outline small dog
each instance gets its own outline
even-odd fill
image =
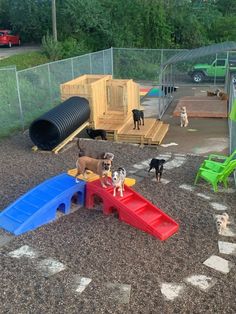
[[[108,159],[112,161],[114,158],[114,154],[113,154],[109,152],[95,151],[93,146],[94,146],[92,141],[87,139],[79,138],[78,137],[77,144],[79,152],[79,157],[85,156],[97,159]]]
[[[217,89],[213,92],[211,91],[207,91],[207,96],[215,96],[219,97],[219,93],[222,91],[219,89]]]
[[[100,136],[102,140],[107,140],[107,135],[105,130],[101,129],[97,129],[87,128],[86,131],[89,137],[93,139],[97,139],[95,138]]]
[[[220,100],[228,100],[228,95],[227,94],[223,92],[219,92],[218,98],[219,96]]]
[[[75,176],[77,184],[80,181],[76,179],[79,174],[83,174],[84,178],[87,178],[86,171],[87,170],[89,170],[98,175],[99,175],[102,187],[106,188],[110,183],[108,180],[108,176],[111,169],[112,161],[109,159],[96,159],[85,156],[81,156],[83,157],[79,157],[76,163],[77,172]]]
[[[141,119],[142,121],[142,125],[144,125],[144,112],[142,110],[134,109],[132,110],[133,116],[134,128],[132,129],[136,129],[136,125],[138,130],[140,129],[139,127],[141,124]]]
[[[189,122],[188,123],[188,118],[187,114],[186,107],[181,107],[180,116],[181,127],[187,127]]]
[[[215,217],[216,227],[219,234],[223,234],[221,233],[226,229],[227,225],[229,222],[229,217],[227,213],[224,213],[220,215],[216,215]]]
[[[161,159],[159,159],[153,158],[150,163],[150,167],[148,171],[149,173],[153,168],[155,169],[157,182],[160,182],[161,180],[162,175],[164,168],[163,166],[166,161],[167,160]]]
[[[123,197],[124,185],[125,180],[126,176],[126,170],[124,168],[120,167],[117,170],[112,173],[112,183],[114,187],[113,194],[114,198],[116,195],[116,191],[117,187],[120,192],[120,197]]]

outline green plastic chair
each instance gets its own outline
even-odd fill
[[[234,150],[229,156],[218,154],[211,154],[209,155],[207,160],[203,161],[210,164],[211,163],[215,163],[220,165],[225,166],[232,160],[235,158],[236,158],[236,150]],[[212,159],[217,159],[218,161],[217,161]],[[223,161],[220,161],[218,160],[222,160]]]
[[[223,182],[225,188],[229,187],[228,186],[228,178],[236,169],[236,160],[232,160],[225,166],[221,165],[220,167],[219,164],[217,169],[215,165],[215,170],[212,169],[202,168],[199,169],[194,182],[195,186],[197,183],[199,178],[201,178],[208,182],[212,184],[215,193],[216,192],[218,191],[218,184],[222,182]]]
[[[209,169],[217,172],[219,171],[221,166],[224,167],[228,165],[228,163],[236,157],[236,149],[232,154],[228,156],[217,154],[210,154],[208,157],[208,159],[204,160],[200,167],[201,168]],[[211,159],[217,159],[218,161],[214,160]],[[218,160],[223,160],[221,161]]]

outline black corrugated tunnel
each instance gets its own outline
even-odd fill
[[[51,150],[59,144],[72,133],[80,126],[88,120],[90,115],[90,109],[88,100],[79,96],[75,96],[68,99],[46,113],[32,122],[29,129],[29,134],[32,141],[37,147],[43,150]]]

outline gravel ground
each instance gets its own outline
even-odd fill
[[[169,161],[180,159],[185,160],[181,166],[164,170],[163,183],[153,182],[154,172],[149,175],[143,170],[138,170],[136,174],[128,176],[135,177],[139,180],[133,188],[160,208],[180,224],[179,232],[163,242],[118,220],[113,216],[104,216],[100,210],[88,210],[82,207],[74,212],[36,230],[18,237],[9,238],[9,242],[4,244],[0,242],[0,313],[94,313],[98,314],[103,313],[164,313],[236,313],[236,276],[235,265],[227,275],[203,265],[203,262],[212,255],[216,255],[235,263],[236,256],[220,254],[218,250],[218,240],[236,243],[236,238],[219,236],[212,217],[216,212],[209,202],[215,202],[227,206],[230,220],[236,220],[235,213],[236,193],[219,192],[215,194],[207,184],[201,183],[191,191],[178,187],[183,184],[193,185],[195,174],[203,157],[190,155],[181,156],[171,152]],[[48,178],[74,167],[77,156],[77,145],[72,145],[66,150],[57,155],[31,151],[32,144],[26,134],[20,134],[0,142],[1,181],[0,190],[0,208],[2,209],[31,188]],[[91,140],[93,145],[98,145],[115,154],[114,167],[122,166],[129,170],[134,170],[133,165],[166,152],[164,148],[146,147],[142,148],[133,145]],[[38,262],[50,257],[66,265],[66,269],[51,276],[45,276],[38,268]],[[186,277],[191,275],[205,275],[216,280],[216,284],[207,291],[203,291],[185,282]],[[184,287],[182,293],[172,301],[166,298],[160,289],[163,283],[175,283]],[[40,256],[32,259],[26,257],[18,258],[9,257],[8,253],[19,248],[25,244],[39,252]],[[92,278],[91,282],[81,294],[75,291],[77,276]],[[117,286],[107,285],[109,284],[131,285],[130,298],[126,299],[124,291]],[[203,193],[212,199],[208,200],[196,194]],[[10,235],[0,231],[0,239]],[[165,180],[169,180],[169,184],[163,184]]]

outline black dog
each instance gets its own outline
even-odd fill
[[[159,183],[160,181],[162,176],[163,170],[164,169],[163,165],[166,161],[163,159],[159,159],[153,158],[150,163],[150,167],[148,171],[149,172],[154,168],[156,172],[156,178]]]
[[[97,129],[87,128],[86,131],[89,137],[93,139],[97,139],[95,138],[100,136],[102,140],[107,140],[106,131],[102,129]]]
[[[134,128],[132,129],[136,129],[136,124],[137,126],[138,131],[140,129],[139,127],[141,124],[141,119],[142,121],[142,125],[144,125],[144,114],[142,110],[134,109],[132,110],[133,116]]]

